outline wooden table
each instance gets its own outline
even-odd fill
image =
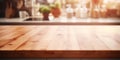
[[[120,57],[119,51],[120,49],[120,27],[119,25],[113,26],[112,25],[110,26],[105,25],[105,26],[96,25],[92,26],[88,25],[74,25],[76,26],[71,25],[67,26],[68,25],[51,25],[53,26],[45,25],[39,26],[33,25],[29,26],[31,25],[26,26],[22,25],[16,26],[17,25],[11,26],[5,25],[7,26],[0,26],[0,57],[1,56],[5,57],[4,54],[8,52],[12,54],[12,53],[15,54],[14,52],[18,51],[18,52],[22,51],[21,54],[24,54],[23,50],[24,51],[29,52],[28,54],[30,54],[31,50],[33,53],[30,55],[30,56],[26,54],[27,58],[28,56],[35,57],[47,57],[45,56],[44,55],[48,54],[47,56],[49,57],[56,57],[54,56],[61,57],[71,57],[69,56],[78,57],[93,57],[96,55],[98,58],[99,56],[106,57]],[[37,53],[32,51],[39,51],[42,55],[40,55]],[[66,51],[65,54],[61,53],[61,51]],[[71,54],[71,53],[67,51],[72,51],[72,53],[74,55],[68,55]],[[33,55],[32,54],[38,54],[37,56]],[[80,53],[84,54],[83,55],[83,56],[79,54]],[[114,55],[109,55],[109,54],[113,54]],[[52,54],[50,55],[52,56],[48,56],[48,55]],[[62,54],[63,56],[59,55]],[[14,57],[14,54],[13,56],[10,57]],[[87,53],[85,52],[86,50],[87,52]],[[19,55],[17,56],[18,58],[19,56]],[[40,52],[42,51],[43,53]],[[52,52],[47,52],[50,51]],[[95,52],[94,54],[92,53]],[[90,52],[90,56],[89,54]],[[24,55],[23,57],[25,57]],[[9,52],[10,51],[12,52]],[[56,51],[58,52],[55,52]],[[101,51],[103,52],[100,52]],[[114,52],[111,52],[112,51]],[[67,56],[64,56],[65,55]],[[77,56],[74,56],[75,55]]]

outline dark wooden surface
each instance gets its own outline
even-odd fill
[[[98,50],[96,51],[92,50],[94,51],[90,50],[92,51],[87,50],[89,51],[85,50],[87,51],[83,50],[85,51],[69,51],[71,50],[67,51],[31,51],[27,50],[29,51],[0,51],[0,58],[120,58],[120,51],[98,51]]]

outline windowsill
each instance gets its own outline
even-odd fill
[[[104,18],[94,19],[90,18],[76,19],[58,19],[54,20],[52,19],[48,21],[42,21],[44,20],[37,21],[33,20],[35,21],[25,21],[25,17],[24,19],[19,18],[15,18],[9,19],[3,18],[1,19],[0,20],[0,25],[120,25],[120,21],[119,18]]]

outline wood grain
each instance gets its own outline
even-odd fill
[[[96,26],[83,26],[85,25],[79,26],[80,25],[72,26],[73,25],[69,26],[64,25],[50,26],[46,25],[40,26],[26,26],[22,25],[24,26],[0,26],[0,50],[120,50],[120,38],[119,40],[120,34],[120,26]]]

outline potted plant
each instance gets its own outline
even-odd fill
[[[60,16],[61,12],[60,8],[61,6],[59,2],[54,2],[56,3],[50,4],[51,10],[52,15],[56,18],[58,18]]]
[[[51,11],[50,7],[47,5],[41,5],[39,10],[40,12],[40,14],[41,12],[43,16],[43,20],[49,20],[49,15]]]

